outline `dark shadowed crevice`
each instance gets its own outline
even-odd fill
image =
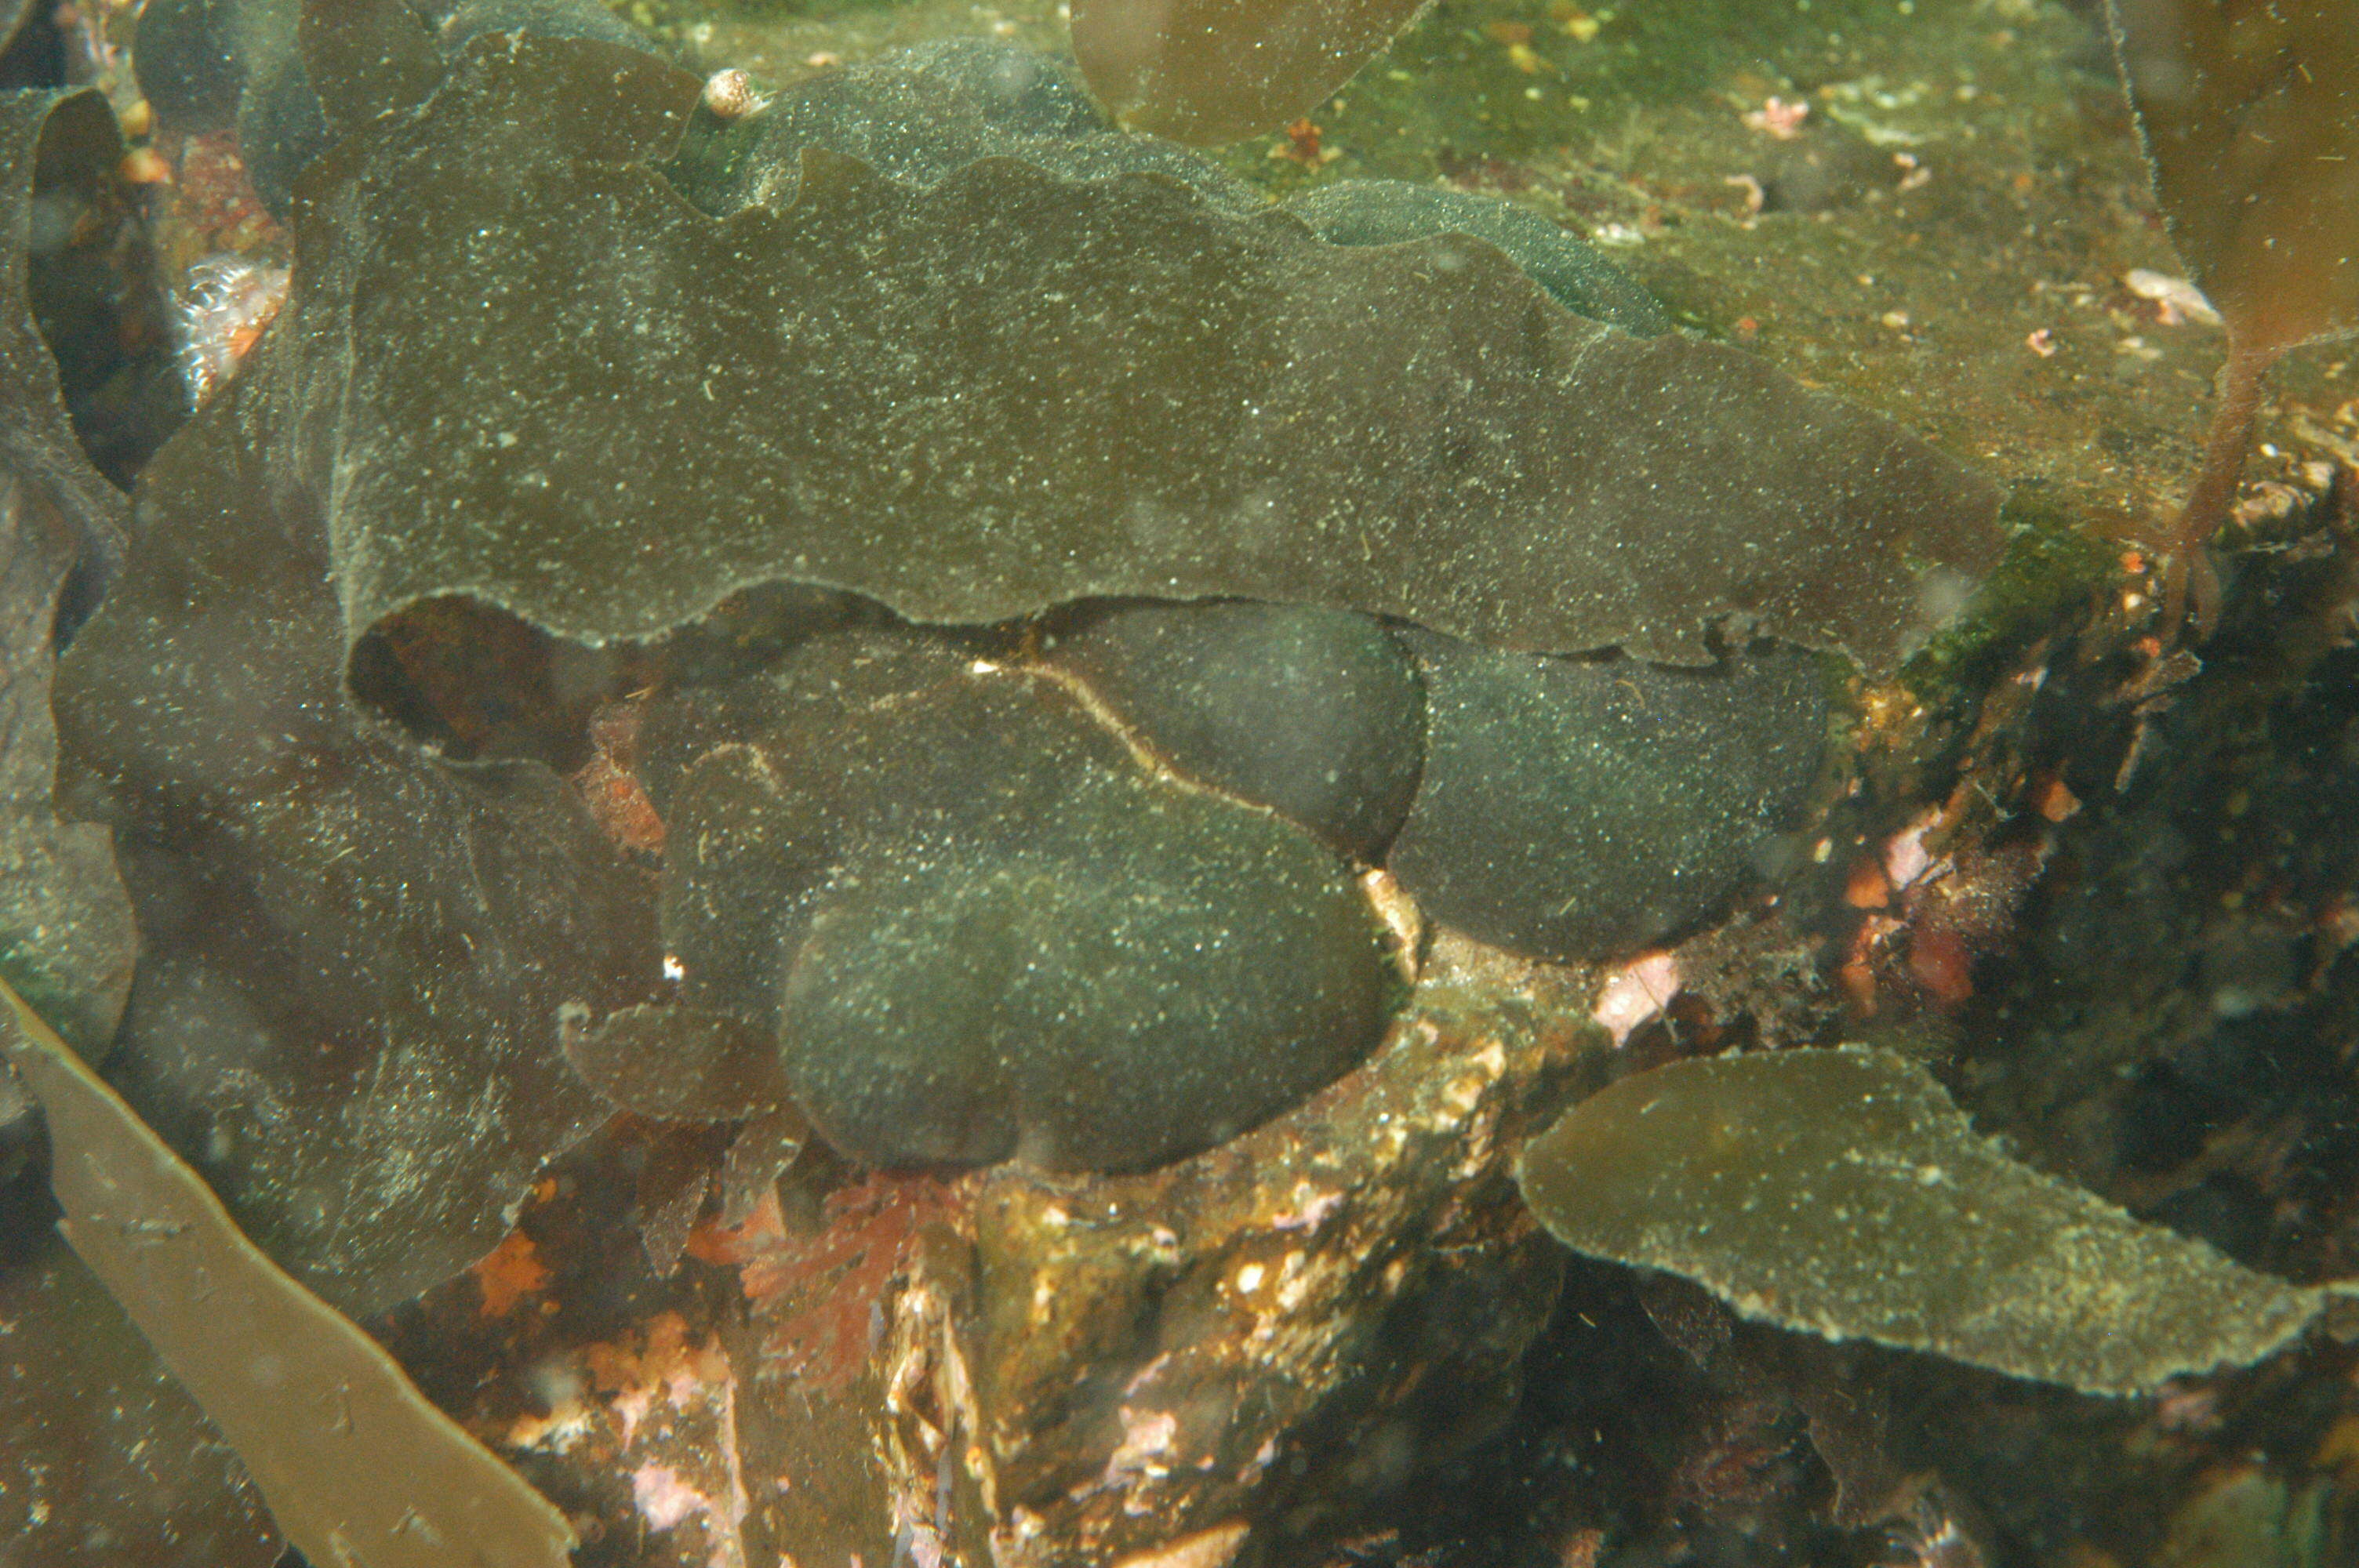
[[[93,135],[79,114],[52,118],[37,152],[28,228],[26,286],[30,313],[57,366],[60,389],[76,437],[91,464],[118,487],[127,489],[146,462],[186,416],[185,397],[174,356],[173,332],[143,209],[143,191],[115,176],[121,144],[110,135]]]
[[[346,674],[353,697],[453,761],[538,759],[561,773],[578,769],[590,756],[588,720],[596,707],[623,694],[637,658],[625,648],[592,649],[555,638],[507,613],[460,596],[423,600],[382,622],[355,643]]]

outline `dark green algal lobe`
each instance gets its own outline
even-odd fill
[[[131,914],[104,832],[85,825],[60,825],[51,804],[54,750],[49,701],[54,638],[61,610],[103,582],[121,557],[127,510],[124,497],[92,464],[67,411],[92,390],[64,378],[41,324],[63,324],[43,283],[92,266],[83,229],[111,239],[115,226],[94,221],[105,210],[123,143],[99,94],[27,91],[0,94],[0,972],[49,1013],[76,1048],[103,1058],[127,995],[136,941]],[[14,1090],[0,1077],[0,1130],[21,1109]],[[13,1169],[5,1131],[0,1131],[0,1179]],[[113,321],[86,324],[111,340]]]
[[[117,1082],[146,1117],[189,1152],[250,1234],[339,1307],[375,1312],[447,1277],[496,1241],[506,1210],[542,1159],[593,1126],[602,1109],[555,1054],[557,1009],[571,1000],[615,1008],[645,993],[659,961],[647,896],[559,779],[536,763],[454,768],[351,708],[341,691],[342,623],[314,526],[270,509],[267,473],[240,419],[207,411],[168,447],[146,474],[138,563],[59,665],[60,811],[112,825],[144,945],[137,982],[117,1038]]]
[[[824,635],[741,690],[704,696],[745,738],[704,752],[672,796],[664,937],[683,968],[682,1002],[693,1011],[744,1019],[778,1052],[787,1090],[840,1150],[886,1163],[976,1162],[1019,1154],[1049,1168],[1129,1169],[1154,1165],[1223,1140],[1293,1102],[1353,1065],[1375,1038],[1394,1000],[1394,971],[1344,863],[1287,821],[1157,775],[1058,680],[980,661],[915,633]]]
[[[103,98],[91,91],[62,92],[29,89],[0,93],[0,468],[60,514],[88,565],[103,579],[120,560],[126,524],[125,497],[95,470],[75,438],[58,357],[36,322],[41,312],[37,286],[50,264],[72,247],[72,232],[105,199],[110,176],[125,147]]]
[[[1632,950],[1675,935],[1716,912],[1746,872],[1751,850],[1799,808],[1820,769],[1829,717],[1817,661],[1789,649],[1737,657],[1712,669],[1674,669],[1627,660],[1573,661],[1498,652],[1415,632],[1405,639],[1417,654],[1430,696],[1428,749],[1421,786],[1387,862],[1432,918],[1512,949],[1573,961]]]
[[[1096,608],[1073,618],[1050,638],[1050,663],[1085,681],[1125,722],[1146,734],[1180,771],[1242,798],[1266,805],[1364,861],[1379,862],[1409,806],[1425,752],[1425,697],[1416,671],[1397,640],[1370,618],[1335,611],[1232,602],[1197,605],[1136,604]]]
[[[60,675],[64,798],[118,832],[150,956],[124,1031],[126,1085],[280,1258],[345,1305],[398,1300],[488,1244],[526,1173],[614,1101],[678,1119],[809,1116],[848,1152],[897,1164],[1025,1156],[1055,1166],[1134,1166],[1185,1154],[1279,1111],[1375,1048],[1397,996],[1354,876],[1389,860],[1413,894],[1518,951],[1605,957],[1706,917],[1803,789],[1824,714],[1799,654],[1715,654],[1757,633],[1891,667],[1996,557],[1992,487],[1892,426],[1727,349],[1666,332],[1593,254],[1451,200],[1354,198],[1316,222],[1252,205],[1181,154],[1117,137],[1024,56],[973,48],[833,79],[730,127],[696,108],[699,82],[647,55],[577,38],[482,38],[449,55],[398,6],[314,7],[300,45],[338,140],[299,178],[293,294],[259,351],[148,470],[132,564]],[[537,741],[628,691],[640,732],[623,751],[668,829],[662,861],[616,847],[556,773],[590,748]],[[911,84],[939,78],[942,134],[928,146]],[[1486,666],[1507,738],[1468,728]],[[464,737],[527,697],[508,747]],[[1621,662],[1489,659],[1616,647]]]

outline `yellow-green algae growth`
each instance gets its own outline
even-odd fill
[[[1580,1252],[1692,1278],[1750,1318],[1839,1340],[1864,1339],[2107,1396],[2151,1392],[2172,1377],[2257,1360],[2292,1343],[2321,1313],[2329,1293],[2277,1281],[2018,1162],[1977,1131],[1925,1068],[1890,1052],[1854,1047],[1690,1059],[1628,1078],[1583,1101],[1524,1152],[1519,1177],[1526,1197],[1552,1233]]]

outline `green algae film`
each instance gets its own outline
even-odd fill
[[[1593,244],[1530,210],[1492,196],[1397,180],[1354,180],[1320,185],[1290,200],[1285,208],[1331,244],[1358,246],[1408,243],[1442,233],[1462,233],[1496,246],[1552,297],[1572,313],[1645,338],[1671,330],[1672,322],[1660,305]]]
[[[1128,126],[1196,146],[1212,146],[1263,134],[1309,113],[1339,88],[1419,14],[1422,0],[1077,0],[1071,8],[1073,50],[1093,91]]]
[[[1059,62],[1020,48],[951,38],[829,71],[734,121],[704,113],[695,116],[665,173],[699,209],[718,219],[749,204],[785,209],[799,189],[801,150],[815,146],[857,159],[897,181],[929,186],[983,157],[1015,157],[1075,180],[1140,172],[1168,175],[1232,216],[1248,217],[1266,205],[1264,194],[1212,159],[1161,137],[1124,134],[1104,119]],[[1285,208],[1331,245],[1395,245],[1457,232],[1494,244],[1568,310],[1641,337],[1669,330],[1670,319],[1655,301],[1594,244],[1535,212],[1497,197],[1397,179],[1353,179],[1316,186],[1288,201]]]
[[[234,129],[255,191],[275,215],[285,218],[303,170],[358,123],[420,102],[440,83],[444,59],[484,33],[522,32],[542,37],[592,39],[636,51],[651,48],[650,40],[592,0],[428,0],[420,5],[355,0],[304,7],[298,0],[149,0],[140,10],[134,47],[138,84],[175,135]]]
[[[1978,1132],[1923,1067],[1890,1053],[1846,1047],[1690,1060],[1625,1078],[1580,1104],[1524,1152],[1519,1177],[1527,1200],[1554,1235],[1579,1252],[1693,1279],[1750,1318],[1836,1340],[1864,1339],[2107,1396],[2149,1392],[2172,1377],[2257,1360],[2290,1344],[2320,1313],[2326,1296],[2256,1272],[2013,1160]]]
[[[479,1255],[530,1171],[603,1113],[554,1048],[560,1009],[603,1016],[653,1000],[688,921],[711,937],[690,966],[770,1024],[790,933],[832,884],[764,864],[757,824],[728,816],[743,872],[701,864],[679,838],[658,943],[647,879],[603,841],[566,784],[534,763],[465,766],[383,726],[342,688],[354,647],[429,600],[468,598],[588,644],[671,633],[748,587],[844,588],[926,621],[984,623],[1093,595],[1237,596],[1408,616],[1507,641],[1582,648],[1620,642],[1698,659],[1706,622],[1731,612],[1886,665],[1996,547],[1987,484],[1879,419],[1799,386],[1743,354],[1669,335],[1639,340],[1567,314],[1494,246],[1462,237],[1353,249],[1325,243],[1284,212],[1241,219],[1159,178],[1074,180],[1004,157],[968,164],[923,189],[805,148],[791,201],[711,217],[646,158],[679,145],[699,83],[647,56],[590,42],[475,44],[427,105],[361,129],[308,172],[293,295],[253,359],[147,470],[139,560],[61,666],[62,796],[125,845],[143,927],[204,937],[157,946],[123,1033],[133,1100],[170,1130],[219,1113],[237,1136],[190,1147],[256,1238],[340,1307],[381,1308]],[[244,1054],[224,1063],[210,1025],[237,1016]],[[724,1031],[706,1033],[723,1086],[739,1070]]]
[[[1076,180],[1148,172],[1177,179],[1222,210],[1242,218],[1265,208],[1266,197],[1219,164],[1174,142],[1120,131],[1105,119],[1062,63],[1022,48],[955,38],[932,42],[867,62],[829,70],[736,120],[698,113],[665,168],[666,175],[699,209],[718,219],[750,204],[786,209],[797,197],[802,150],[814,146],[856,159],[896,181],[927,187],[981,157],[1013,157]]]
[[[576,1540],[563,1515],[418,1392],[395,1361],[360,1329],[301,1287],[242,1233],[210,1188],[3,983],[0,1050],[43,1108],[54,1151],[51,1180],[65,1216],[60,1228],[242,1458],[283,1532],[312,1563],[342,1568],[562,1568]]]

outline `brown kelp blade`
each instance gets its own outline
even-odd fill
[[[1890,1052],[1849,1049],[1792,1051],[1686,1061],[1625,1078],[1578,1105],[1524,1152],[1519,1178],[1527,1200],[1552,1233],[1577,1251],[1692,1279],[1752,1319],[1837,1340],[1864,1339],[2104,1395],[2145,1393],[2171,1377],[2257,1360],[2293,1342],[2322,1311],[2330,1295],[2260,1274],[2012,1159],[1978,1132],[1924,1068]]]
[[[1336,91],[1418,15],[1427,0],[1073,0],[1071,21],[1073,50],[1092,90],[1126,125],[1195,146],[1213,146],[1266,133],[1304,115]]]
[[[52,1183],[65,1215],[60,1227],[245,1462],[286,1536],[313,1563],[352,1568],[562,1568],[575,1538],[563,1515],[418,1392],[393,1359],[355,1325],[299,1286],[241,1233],[209,1187],[3,982],[0,1050],[45,1111],[54,1152]]]
[[[2202,544],[2226,514],[2249,442],[2263,373],[2286,349],[2359,329],[2359,9],[2348,0],[2110,0],[2115,43],[2164,215],[2179,254],[2228,324],[2231,358],[2201,474],[2175,530],[2182,561]]]
[[[2280,348],[2359,328],[2359,11],[2347,0],[2113,0],[2117,48],[2173,243],[2213,303],[2253,346]]]

